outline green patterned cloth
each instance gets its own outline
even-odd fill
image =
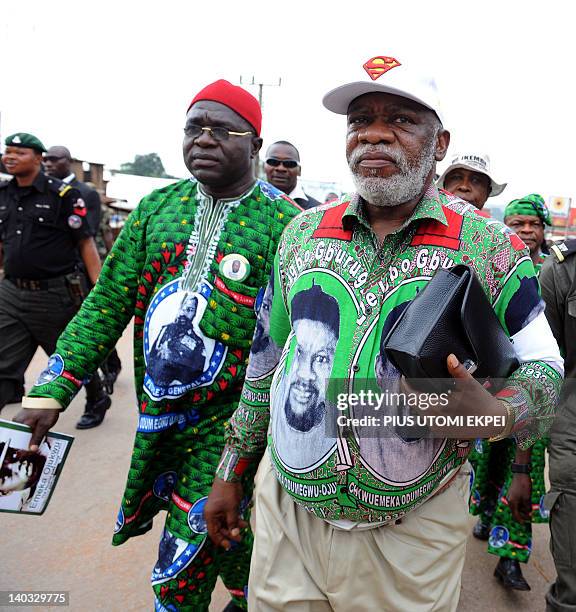
[[[519,215],[538,216],[544,224],[551,226],[551,219],[549,210],[545,202],[543,197],[538,194],[530,194],[522,198],[513,200],[505,207],[504,214],[504,218],[515,215]]]
[[[349,406],[340,412],[325,391],[328,380],[350,380],[347,390],[364,390],[368,381],[398,383],[400,375],[381,350],[382,340],[400,314],[438,269],[464,262],[473,267],[507,335],[514,336],[543,310],[534,269],[524,245],[505,225],[484,215],[474,207],[431,186],[404,226],[387,236],[379,247],[357,196],[305,211],[285,229],[275,262],[273,283],[268,287],[258,325],[269,329],[252,350],[241,402],[227,429],[226,447],[217,474],[230,482],[240,478],[246,466],[259,459],[267,445],[279,482],[298,504],[320,517],[333,521],[380,522],[394,521],[428,499],[453,477],[469,453],[471,442],[446,439],[404,439],[399,431],[385,438],[355,426],[350,435],[337,435],[336,418],[340,413],[360,418],[363,414]],[[556,368],[542,360],[523,363],[510,377],[498,397],[509,404],[515,416],[514,438],[524,449],[544,435],[553,418],[562,379]]]
[[[478,516],[483,523],[491,526],[488,544],[489,553],[527,563],[532,549],[532,531],[531,522],[518,523],[513,517],[506,497],[514,475],[510,468],[516,454],[516,445],[510,440],[493,443],[482,440],[477,440],[473,451],[469,457],[474,470],[474,478],[470,501],[470,513]],[[544,475],[545,467],[545,451],[548,445],[548,440],[544,439],[536,442],[532,447],[530,476],[532,483],[531,497],[532,501],[532,523],[548,523],[549,513],[544,506],[544,496],[546,492]]]
[[[474,470],[474,476],[470,500],[470,513],[478,516],[481,521],[490,527],[490,533],[487,552],[500,556],[527,563],[532,549],[532,531],[531,522],[518,523],[513,517],[508,502],[507,495],[514,475],[511,471],[511,465],[515,458],[516,446],[511,440],[490,443],[484,440],[477,440],[470,456],[470,461]],[[547,438],[537,441],[531,449],[531,471],[532,523],[548,523],[549,513],[544,506],[544,496],[546,492],[545,479],[545,453],[549,442]],[[541,254],[535,266],[536,275],[539,273],[546,256]]]
[[[183,180],[147,195],[129,217],[105,263],[98,282],[58,342],[56,352],[29,395],[56,398],[65,408],[80,388],[80,380],[95,371],[114,346],[128,323],[134,316],[134,360],[139,419],[128,479],[113,538],[115,546],[151,529],[154,516],[163,509],[169,513],[152,579],[157,598],[157,609],[206,610],[217,575],[221,574],[236,603],[244,608],[252,536],[248,534],[237,552],[226,554],[214,551],[208,539],[202,512],[222,449],[224,424],[237,406],[256,320],[255,305],[269,278],[278,241],[285,226],[300,210],[284,194],[261,180],[239,199],[212,201],[194,180]],[[246,476],[246,491],[251,492],[251,475]]]

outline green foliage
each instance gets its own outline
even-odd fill
[[[166,173],[160,157],[157,153],[153,152],[145,155],[136,155],[133,162],[122,163],[119,171],[120,173],[140,175],[144,176],[166,178],[174,178]]]

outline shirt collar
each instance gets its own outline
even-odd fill
[[[255,182],[242,194],[236,197],[226,198],[221,198],[217,201],[224,202],[232,202],[241,201],[251,195],[258,183],[256,179]],[[193,181],[197,184],[198,193],[205,198],[213,202],[214,198],[206,194],[201,183],[197,181]]]
[[[46,176],[43,172],[39,172],[35,178],[31,186],[39,192],[46,192],[47,188],[47,182],[48,180]]]
[[[296,186],[287,196],[293,200],[297,199],[295,198],[300,198],[304,200],[307,200],[308,198],[305,193],[300,183],[298,181],[296,185]]]
[[[66,177],[62,179],[61,179],[64,183],[69,184],[75,179],[75,175],[76,174],[72,173]]]
[[[400,229],[406,228],[414,221],[425,219],[431,219],[436,220],[448,227],[448,222],[442,207],[442,202],[440,193],[438,189],[433,183],[428,188],[410,216]],[[354,222],[358,222],[370,228],[363,206],[364,202],[363,198],[357,193],[354,193],[342,217],[342,221],[344,229],[352,229]]]

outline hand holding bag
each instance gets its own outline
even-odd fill
[[[452,353],[465,365],[475,364],[474,377],[480,379],[505,379],[519,366],[513,345],[503,329],[472,268],[461,263],[447,270],[440,269],[426,286],[407,307],[391,329],[384,342],[386,356],[407,379],[451,379],[446,363],[447,356]],[[441,387],[440,381],[436,386],[431,380],[433,387]]]

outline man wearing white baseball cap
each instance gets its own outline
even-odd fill
[[[449,165],[438,180],[437,185],[449,192],[471,203],[478,209],[482,209],[488,198],[500,195],[508,183],[499,184],[491,177],[489,156],[481,153],[456,153]]]
[[[248,591],[248,609],[252,612],[285,611],[453,611],[457,608],[468,529],[469,464],[465,461],[473,438],[499,439],[513,434],[522,448],[536,440],[549,425],[560,385],[560,355],[547,324],[539,316],[536,333],[551,338],[556,352],[539,350],[530,321],[540,302],[533,266],[521,241],[513,241],[503,225],[477,214],[467,202],[441,191],[433,183],[437,161],[443,160],[451,137],[444,128],[434,80],[421,75],[400,57],[378,56],[358,64],[350,82],[330,91],[322,101],[329,110],[347,116],[346,155],[357,192],[301,213],[284,229],[267,292],[272,298],[266,313],[267,342],[276,349],[265,364],[250,356],[240,404],[226,426],[226,444],[204,513],[210,538],[228,551],[240,537],[239,503],[243,497],[242,472],[262,459],[256,480],[256,528]],[[424,437],[421,432],[382,428],[379,417],[405,407],[358,405],[358,394],[377,388],[380,398],[390,389],[400,389],[401,375],[381,349],[381,341],[403,310],[427,284],[437,270],[464,262],[473,267],[487,294],[504,329],[511,336],[524,367],[503,384],[503,395],[492,396],[451,353],[440,358],[457,385],[442,407],[429,405],[427,414],[443,417],[461,415],[463,424],[478,417],[497,417],[491,425],[446,427],[436,438]],[[343,381],[347,393],[330,393],[329,381]],[[359,423],[373,408],[374,421]]]

